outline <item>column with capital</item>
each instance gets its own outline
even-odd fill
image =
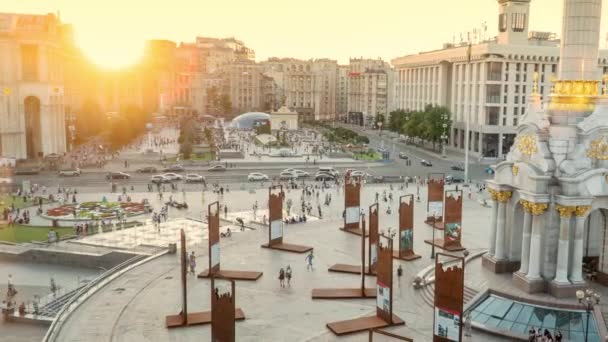
[[[492,189],[487,189],[491,197],[492,203],[492,212],[490,230],[491,230],[490,234],[489,247],[488,255],[493,257],[495,254],[496,235],[497,235],[496,231],[497,227],[497,218],[498,212],[497,191]]]
[[[574,239],[574,245],[572,259],[572,268],[570,276],[570,281],[573,283],[585,283],[582,276],[583,254],[583,244],[584,226],[586,217],[588,212],[591,208],[590,206],[577,206],[575,210],[576,220]]]
[[[558,205],[556,209],[559,213],[560,217],[560,226],[558,246],[557,267],[556,275],[554,281],[557,283],[569,283],[568,279],[569,259],[570,224],[571,218],[576,210],[576,207],[562,206]]]
[[[532,216],[529,207],[530,202],[524,200],[520,200],[520,204],[522,205],[524,214],[523,222],[522,245],[520,264],[520,268],[518,272],[524,275],[528,273],[529,260],[530,252],[530,245],[532,222]]]
[[[511,197],[512,193],[508,191],[502,191],[497,193],[498,213],[496,221],[496,240],[495,253],[494,257],[498,260],[503,260],[506,258],[505,251],[505,242],[506,238],[505,235],[506,213],[506,204]]]
[[[530,242],[530,251],[528,271],[526,278],[529,280],[537,280],[541,279],[540,272],[542,257],[542,245],[543,225],[544,216],[543,215],[548,207],[548,203],[530,203],[529,206],[531,215],[533,216],[532,221],[532,226]]]

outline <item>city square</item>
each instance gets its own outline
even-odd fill
[[[497,31],[484,24],[437,49],[391,58],[308,59],[268,56],[265,61],[240,39],[196,36],[195,41],[146,40],[141,59],[131,66],[113,70],[96,64],[80,50],[75,28],[57,14],[0,13],[0,71],[0,158],[0,341],[422,341],[608,341],[608,270],[607,266],[608,224],[608,51],[600,47],[603,0],[562,0],[560,34],[530,29],[542,0],[498,0],[493,3]]]

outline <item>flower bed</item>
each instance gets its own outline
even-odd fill
[[[46,210],[46,215],[42,216],[51,219],[55,219],[64,220],[69,219],[73,220],[102,219],[111,219],[116,218],[119,216],[131,216],[140,215],[146,213],[146,207],[143,203],[127,202],[85,202],[78,204],[68,204]]]

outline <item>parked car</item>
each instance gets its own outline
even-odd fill
[[[307,172],[302,170],[294,170],[293,172],[296,174],[297,178],[305,178],[310,176],[311,175]]]
[[[110,173],[106,175],[106,179],[110,180],[119,179],[130,179],[131,177],[130,175],[124,172],[110,172]]]
[[[269,179],[270,178],[266,175],[261,173],[250,173],[247,178],[249,179],[247,180],[251,182],[256,181],[268,181]]]
[[[315,180],[318,181],[333,181],[337,178],[332,175],[327,173],[324,173],[320,172],[315,175]]]
[[[154,173],[158,172],[156,167],[150,166],[146,166],[148,167],[143,167],[136,170],[137,173]]]
[[[188,183],[203,183],[206,181],[204,177],[200,175],[196,174],[187,174],[185,178],[185,182]]]
[[[207,171],[214,172],[222,171],[226,171],[226,167],[223,165],[218,165],[220,164],[216,165],[207,169]]]
[[[423,159],[422,161],[421,159],[421,165],[428,167],[432,167],[434,165],[431,162]]]
[[[406,152],[400,152],[398,156],[399,156],[400,159],[408,160],[410,158],[404,153]]]
[[[181,172],[185,171],[185,169],[182,165],[176,164],[165,168],[164,170],[163,168],[163,172]]]
[[[81,175],[81,171],[79,168],[75,168],[73,169],[64,169],[59,171],[59,176],[66,177],[79,176]]]
[[[280,173],[279,178],[280,179],[284,180],[297,179],[298,176],[297,175],[295,172],[284,171]]]
[[[168,183],[171,181],[162,175],[155,175],[150,178],[150,181],[155,184]]]
[[[460,177],[456,177],[452,175],[447,175],[445,178],[446,183],[450,184],[455,183],[464,183],[464,178]]]
[[[337,177],[339,176],[339,172],[334,168],[332,167],[323,166],[319,167],[319,172],[330,174],[335,177]]]
[[[451,170],[460,171],[464,171],[465,169],[463,165],[461,164],[456,164],[451,166]]]
[[[372,175],[364,171],[352,171],[351,174],[351,176],[356,177],[367,178],[372,177]]]
[[[178,181],[183,179],[183,176],[175,173],[166,173],[162,175],[164,177],[170,181]]]

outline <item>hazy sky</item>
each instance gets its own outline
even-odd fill
[[[483,21],[487,21],[489,35],[496,35],[498,5],[496,0],[370,0],[169,0],[1,0],[0,12],[35,13],[60,12],[63,21],[74,25],[77,42],[95,62],[105,65],[118,65],[134,61],[141,54],[145,39],[167,39],[175,41],[193,41],[196,36],[226,37],[233,36],[244,41],[247,45],[255,50],[258,61],[274,56],[282,57],[315,58],[328,57],[347,64],[349,57],[381,57],[387,60],[399,56],[442,47],[442,43],[451,41],[453,36],[480,26]],[[562,0],[531,0],[531,30],[561,32]],[[601,47],[605,46],[606,29],[602,29]],[[608,9],[607,2],[603,9],[605,20]]]

